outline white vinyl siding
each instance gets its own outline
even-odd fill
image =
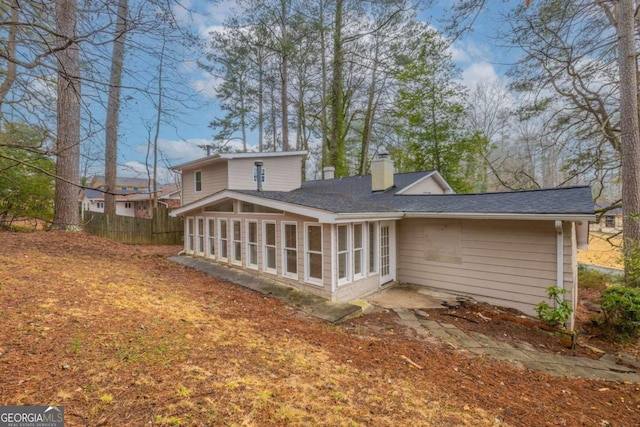
[[[277,273],[277,261],[276,256],[277,252],[276,241],[276,222],[269,222],[265,221],[263,224],[263,271],[275,274]]]
[[[282,225],[283,269],[283,276],[298,279],[298,265],[297,242],[297,224],[290,222],[283,222]]]
[[[306,224],[305,243],[305,281],[315,284],[322,284],[323,270],[323,260],[322,249],[323,229],[321,225],[316,225]]]
[[[242,239],[241,220],[232,220],[232,263],[240,265],[242,264]]]
[[[219,258],[224,261],[228,261],[228,221],[225,219],[219,219],[219,244],[220,248],[219,253]]]
[[[258,225],[257,221],[247,221],[247,225],[246,236],[247,244],[246,251],[247,267],[254,269],[258,269]]]

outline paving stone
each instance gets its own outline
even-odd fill
[[[404,309],[394,309],[395,313],[403,320],[412,320],[417,321],[417,319],[414,313],[408,310]]]
[[[447,323],[442,323],[440,324],[443,328],[448,329],[460,330],[455,325]]]

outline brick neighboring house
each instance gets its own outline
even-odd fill
[[[546,288],[555,284],[570,291],[565,296],[575,308],[577,304],[577,248],[587,246],[588,223],[595,218],[590,187],[585,186],[529,191],[479,194],[456,194],[437,171],[395,174],[392,159],[382,157],[372,160],[371,175],[332,179],[331,169],[325,170],[325,180],[302,182],[301,171],[305,152],[261,153],[217,154],[173,167],[182,173],[183,207],[172,210],[171,215],[183,217],[185,222],[185,253],[261,276],[265,276],[334,301],[349,301],[376,292],[382,285],[393,282],[413,283],[468,296],[497,305],[516,308],[532,315],[534,305],[547,299]]]

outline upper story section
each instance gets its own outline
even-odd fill
[[[302,168],[305,151],[292,151],[294,152],[252,153],[237,153],[217,154],[172,167],[182,174],[182,201],[183,205],[187,204],[226,189],[239,190],[256,190],[258,186],[258,169],[261,169],[261,189],[265,191],[290,191],[301,187],[302,179]]]

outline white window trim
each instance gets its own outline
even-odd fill
[[[201,217],[195,217],[195,254],[199,256],[205,256],[205,245],[206,241],[205,226],[206,228],[205,218]],[[202,221],[202,227],[200,227],[200,221]],[[199,228],[203,228],[202,230]]]
[[[203,177],[202,170],[195,170],[194,173],[193,177],[194,179],[194,192],[198,193],[203,191],[202,190],[203,184],[202,179]],[[197,178],[198,172],[200,175],[200,188],[198,191],[197,186],[197,182],[198,182]]]
[[[309,283],[314,285],[323,286],[324,276],[324,256],[323,251],[324,247],[323,242],[323,233],[324,229],[322,224],[318,223],[310,223],[304,222],[304,266],[305,282]],[[311,252],[309,248],[308,229],[311,227],[320,227],[320,252]],[[310,261],[309,253],[319,253],[321,257],[321,278],[316,278],[310,277]]]
[[[185,217],[185,252],[192,255],[195,251],[195,217]],[[193,249],[189,248],[193,245]],[[192,245],[189,245],[191,241]]]
[[[380,229],[379,222],[367,222],[367,232],[366,241],[367,249],[366,253],[367,263],[367,276],[373,276],[379,274],[379,250],[380,252],[379,243],[380,240],[379,235]],[[371,240],[370,237],[370,230],[372,227],[374,231],[375,230],[373,243]],[[372,244],[376,250],[372,254],[370,250]],[[372,271],[370,266],[371,260],[373,260],[374,267]]]
[[[229,258],[229,220],[226,218],[220,218],[217,222],[218,230],[218,235],[217,239],[219,244],[218,247],[218,259],[222,261],[228,262]],[[223,222],[226,227],[226,237],[223,240],[221,231]],[[223,241],[226,248],[226,252],[227,256],[222,258],[222,249]]]
[[[366,223],[354,223],[349,227],[351,230],[351,244],[350,248],[351,256],[352,280],[355,281],[360,280],[366,277],[366,271],[368,267],[366,263],[366,243],[365,232],[368,231],[366,227]],[[360,224],[361,228],[361,240],[360,244],[361,258],[361,272],[358,274],[355,273],[355,259],[356,255],[355,240],[355,226]]]
[[[262,271],[272,274],[277,274],[277,255],[278,251],[277,238],[277,225],[275,221],[262,221],[262,252],[263,256],[262,261]],[[275,264],[276,268],[269,268],[267,262],[267,248],[268,248],[266,235],[267,231],[267,224],[273,224],[274,228],[274,242],[273,249],[274,247]]]
[[[259,235],[258,220],[246,220],[245,223],[246,227],[245,231],[246,239],[245,252],[246,250],[246,266],[251,269],[258,270],[259,258]],[[255,235],[256,239],[255,243],[250,242],[250,231],[249,233],[250,224],[255,224],[256,229]],[[251,245],[255,245],[256,253],[256,264],[251,264],[250,249]]]
[[[207,217],[205,218],[206,224],[206,230],[205,241],[206,241],[205,248],[206,246],[205,256],[208,258],[215,259],[218,251],[217,230],[217,225],[216,218]],[[214,249],[214,253],[211,253],[211,245]],[[213,221],[213,231],[211,228],[211,224]],[[211,244],[211,240],[213,240],[213,244]]]
[[[299,279],[299,273],[300,269],[298,255],[299,257],[298,238],[298,223],[294,221],[282,221],[281,224],[281,248],[282,270],[282,276],[285,277],[297,280]],[[296,251],[296,273],[291,273],[287,271],[286,242],[286,225],[295,225],[296,235],[295,239],[296,245],[295,249]]]
[[[337,283],[339,287],[349,283],[352,281],[352,271],[351,264],[352,266],[351,251],[351,224],[337,224],[336,229],[336,269]],[[339,278],[339,257],[341,253],[346,253],[339,251],[339,231],[340,227],[346,227],[346,236],[347,240],[346,245],[346,252],[347,255],[346,260],[347,264],[345,269],[346,273],[346,278]]]
[[[231,222],[231,263],[235,265],[242,265],[243,261],[242,253],[243,241],[242,236],[242,221],[237,219],[232,219]],[[240,240],[235,240],[235,223],[239,224],[240,236]],[[239,247],[240,249],[240,260],[236,260],[236,242],[240,243]]]

